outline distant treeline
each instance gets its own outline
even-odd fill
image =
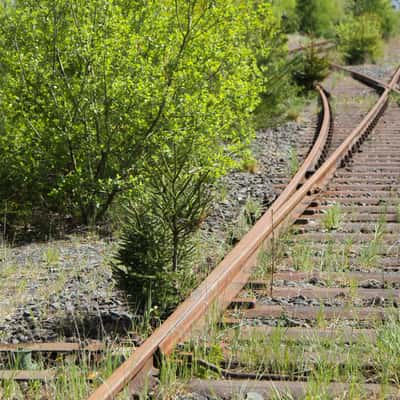
[[[337,33],[337,25],[349,23],[355,18],[368,16],[372,18],[376,18],[379,22],[379,29],[384,37],[388,37],[400,29],[400,22],[399,15],[395,10],[391,0],[272,0],[272,2],[275,14],[282,18],[286,32],[292,32],[299,31],[318,36],[335,37]]]

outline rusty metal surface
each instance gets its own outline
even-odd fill
[[[364,329],[344,328],[340,329],[326,328],[315,328],[310,332],[310,328],[290,327],[281,328],[283,340],[287,340],[289,341],[294,339],[298,341],[311,342],[316,340],[327,339],[340,343],[353,343],[360,339],[371,342],[376,342],[376,331],[372,329]],[[265,326],[238,325],[227,330],[225,334],[227,336],[239,337],[242,339],[258,337],[258,338],[263,337],[267,341],[270,336],[276,334],[276,328],[264,325]]]
[[[246,310],[234,311],[227,311],[225,315],[235,319],[241,318],[248,319],[260,319],[267,318],[276,319],[282,317],[288,317],[292,319],[306,320],[310,321],[315,320],[319,317],[326,320],[335,320],[339,319],[368,321],[383,320],[394,313],[390,308],[378,307],[356,307],[349,309],[339,306],[326,307],[323,309],[313,306],[299,306],[267,305],[257,304],[254,308]]]
[[[97,341],[91,341],[87,343],[58,342],[42,343],[30,343],[8,344],[0,344],[0,352],[17,352],[22,350],[32,352],[50,352],[63,353],[84,351],[87,352],[97,352],[102,351],[106,348],[103,342]]]
[[[349,298],[354,299],[358,299],[379,298],[398,302],[400,295],[400,290],[396,289],[373,289],[357,288],[357,290],[347,287],[343,288],[339,287],[314,287],[310,288],[304,287],[277,287],[273,289],[272,295],[278,297],[296,297],[301,295],[306,297],[315,299],[334,298],[345,299]],[[270,296],[270,290],[256,290],[255,293],[257,297]],[[234,299],[232,304],[242,308],[243,304],[242,299],[238,299],[236,302]],[[256,303],[254,300],[251,302],[252,306],[247,308],[255,308]]]
[[[353,70],[345,66],[340,65],[335,63],[330,63],[330,66],[332,70],[337,71],[341,71],[349,73],[352,77],[361,81],[369,85],[375,86],[378,84],[382,89],[386,89],[389,88],[389,84],[380,80],[378,80],[367,75]],[[395,84],[391,89],[393,91],[400,94],[400,92],[397,88]]]
[[[382,276],[382,272],[327,272],[313,271],[311,272],[277,272],[274,277],[278,281],[300,281],[304,280],[308,281],[313,280],[329,280],[334,282],[336,281],[340,282],[346,280],[353,280],[360,283],[371,281],[382,281],[382,283],[386,285],[389,283],[400,283],[400,274],[387,272]],[[258,289],[264,289],[270,286],[270,280],[252,280],[247,283],[247,287],[257,290]]]
[[[257,252],[272,235],[301,215],[313,199],[323,193],[327,184],[344,162],[347,162],[354,151],[358,150],[363,142],[371,132],[387,106],[389,94],[399,80],[400,72],[399,68],[377,102],[359,124],[323,163],[318,170],[311,170],[321,163],[320,157],[324,149],[319,142],[313,147],[314,155],[306,159],[311,162],[302,168],[300,181],[298,176],[290,183],[280,197],[248,233],[186,301],[182,303],[166,322],[158,328],[151,337],[92,394],[88,399],[111,399],[130,381],[143,371],[149,360],[157,352],[168,354],[179,340],[183,338],[217,299],[217,306],[225,309],[245,284],[256,261]],[[293,307],[257,305],[254,307],[240,312],[245,318],[264,317],[268,318],[284,314],[295,318],[314,319],[319,310],[315,307]],[[323,311],[326,319],[346,318],[350,319],[383,320],[387,314],[384,307],[358,307],[354,310],[343,309],[342,307],[331,307]],[[331,116],[327,112],[322,124],[328,137]],[[309,180],[303,180],[307,171],[311,171]],[[270,394],[271,387],[265,388]],[[322,196],[329,196],[329,191]]]
[[[307,171],[313,168],[319,161],[329,134],[330,124],[330,112],[327,98],[322,89],[318,88],[323,107],[323,115],[320,133],[309,155],[285,192],[278,198],[269,211],[238,244],[212,272],[200,286],[177,309],[132,355],[128,360],[124,363],[96,390],[92,394],[88,399],[111,399],[130,381],[143,369],[153,354],[160,350],[164,353],[170,352],[176,344],[206,312],[216,299],[223,297],[222,303],[226,307],[239,291],[246,281],[246,277],[241,276],[239,280],[244,283],[231,285],[235,278],[248,267],[254,265],[256,254],[262,244],[275,228],[271,221],[271,210],[277,210],[281,205],[286,203],[291,195],[295,192],[299,184],[304,178]]]
[[[45,383],[55,379],[56,376],[55,371],[51,370],[25,371],[27,370],[0,370],[0,380],[4,380],[23,381],[27,382],[28,381],[40,381]]]
[[[330,40],[322,40],[317,42],[311,43],[305,46],[300,46],[290,49],[289,50],[289,54],[294,54],[299,53],[312,47],[320,51],[324,51],[329,50],[336,47],[336,45],[334,41]]]

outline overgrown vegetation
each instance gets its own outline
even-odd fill
[[[130,191],[143,192],[154,165],[158,165],[162,156],[168,165],[173,164],[175,156],[188,155],[190,160],[185,166],[185,174],[195,171],[194,176],[206,174],[216,178],[232,165],[232,156],[246,146],[252,136],[251,114],[259,101],[259,95],[270,77],[268,68],[277,60],[267,61],[273,49],[279,49],[274,38],[279,38],[280,34],[269,6],[255,3],[253,8],[231,2],[217,3],[210,1],[158,1],[151,3],[96,0],[84,3],[70,2],[57,3],[43,0],[38,2],[21,1],[10,5],[1,4],[0,59],[2,73],[1,88],[1,113],[2,117],[0,191],[3,208],[6,202],[9,219],[15,214],[29,218],[35,210],[71,215],[77,222],[88,224],[101,220],[118,195]]]
[[[1,68],[0,113],[2,117],[0,144],[0,199],[9,224],[32,223],[34,214],[54,214],[71,219],[73,224],[93,225],[103,220],[113,203],[123,204],[127,215],[115,272],[116,278],[133,297],[169,308],[184,292],[182,282],[190,287],[188,260],[194,249],[193,235],[205,217],[212,198],[212,186],[220,176],[237,164],[253,136],[253,112],[262,99],[273,98],[272,84],[286,62],[285,39],[269,5],[255,0],[251,4],[194,0],[137,2],[95,0],[88,3],[69,1],[61,3],[42,0],[38,2],[2,3],[0,7],[0,64]]]
[[[339,203],[335,203],[329,207],[326,211],[323,217],[323,225],[325,229],[329,231],[331,230],[335,230],[339,228],[342,218],[342,213],[341,208]]]
[[[400,324],[394,309],[387,307],[388,315],[392,315],[385,324],[375,321],[373,325],[377,332],[376,338],[366,333],[350,333],[347,325],[327,320],[322,311],[318,321],[312,321],[326,331],[331,332],[330,336],[320,335],[311,329],[309,334],[300,334],[295,337],[288,335],[284,317],[278,321],[272,332],[268,333],[250,325],[230,326],[218,326],[212,321],[207,324],[201,336],[193,338],[188,342],[163,364],[160,389],[162,398],[175,398],[184,392],[184,382],[193,378],[225,379],[222,370],[226,373],[257,374],[257,380],[267,379],[268,376],[280,376],[292,380],[307,379],[307,399],[324,398],[332,398],[331,390],[333,383],[342,383],[348,385],[345,397],[349,399],[366,399],[370,397],[363,385],[366,379],[372,381],[380,388],[383,398],[387,397],[391,385],[398,386],[400,367],[398,358],[391,355],[398,355],[399,331]],[[242,390],[237,395],[241,398],[247,395],[248,389],[244,383]],[[276,398],[291,398],[277,392]],[[327,328],[328,324],[335,324],[335,329]]]
[[[344,21],[339,26],[337,30],[339,48],[342,52],[346,61],[352,64],[361,63],[369,60],[375,62],[382,52],[383,43],[383,39],[387,39],[391,36],[399,32],[400,26],[400,13],[395,11],[390,0],[362,0],[358,1],[349,1],[347,8],[349,13]]]
[[[297,119],[299,109],[315,84],[326,76],[328,63],[313,47],[299,56],[288,57],[286,33],[299,30],[313,36],[337,37],[340,49],[349,63],[378,57],[382,38],[387,38],[396,32],[398,16],[389,6],[389,0],[335,1],[274,0],[270,1],[158,0],[151,2],[119,0],[66,1],[62,2],[21,0],[0,2],[0,210],[3,216],[3,234],[12,239],[10,227],[23,226],[30,232],[33,225],[48,233],[55,218],[72,226],[93,226],[108,220],[114,210],[120,211],[115,225],[120,226],[121,242],[114,268],[114,276],[142,311],[159,305],[165,313],[191,289],[198,271],[191,259],[199,246],[194,235],[207,215],[219,178],[234,167],[255,173],[259,165],[248,149],[256,128],[287,118]],[[260,214],[255,205],[252,211],[242,213],[228,243],[233,245]],[[298,167],[297,155],[292,152],[289,164],[292,174]]]
[[[396,12],[394,8],[391,0],[354,0],[350,3],[353,12],[356,17],[364,15],[372,14],[376,15],[379,21],[380,25],[380,31],[384,38],[388,38],[394,34],[399,33],[400,27],[400,14]]]
[[[335,0],[331,1],[327,0],[297,0],[295,5],[297,19],[300,31],[312,34],[317,36],[334,37],[336,33],[336,27],[348,18],[356,18],[367,15],[374,15],[379,21],[379,30],[383,38],[387,38],[399,31],[399,14],[392,5],[391,0]],[[293,2],[286,6],[288,10],[293,10]]]
[[[173,154],[173,162],[168,162],[164,156],[153,169],[153,176],[147,183],[145,192],[140,199],[126,207],[126,212],[129,217],[124,227],[117,257],[119,264],[114,266],[115,275],[121,287],[134,297],[136,305],[147,307],[146,302],[165,308],[160,312],[167,311],[169,307],[179,301],[184,293],[193,286],[194,272],[189,268],[188,259],[192,256],[195,249],[193,234],[197,230],[205,216],[211,201],[211,196],[208,186],[208,173],[199,171],[187,172],[191,167],[186,156],[182,154]]]
[[[384,246],[383,237],[385,228],[385,224],[381,221],[377,221],[379,222],[375,225],[373,237],[370,241],[361,247],[360,252],[359,258],[359,262],[362,267],[369,268],[377,267],[380,255],[383,251]]]
[[[290,175],[293,176],[296,174],[300,166],[300,162],[299,161],[297,152],[296,148],[292,147],[290,150],[289,155],[289,164],[288,162],[289,167]]]
[[[335,26],[344,18],[344,13],[345,1],[341,0],[297,0],[297,13],[299,20],[299,27],[300,31],[313,35],[330,37],[334,36],[335,30]]]
[[[272,0],[271,3],[272,3],[273,11],[282,21],[282,28],[286,33],[290,33],[295,32],[298,28],[298,16],[296,12],[296,0]]]
[[[49,379],[44,386],[42,382],[35,380],[28,382],[24,385],[14,379],[2,380],[0,384],[0,397],[4,399],[32,399],[53,398],[69,400],[74,400],[87,398],[94,389],[109,376],[132,351],[133,343],[125,345],[115,343],[109,344],[104,343],[104,350],[99,358],[94,357],[90,353],[86,354],[82,353],[79,355],[70,354],[66,356],[61,355],[57,360],[57,368],[54,368],[54,361],[49,363],[49,358],[36,354],[34,355],[34,359],[29,368],[19,362],[19,356],[15,357],[11,356],[6,362],[2,362],[2,367],[9,370],[18,370],[22,369],[39,370],[43,370],[47,369],[55,372],[55,379]],[[118,399],[129,399],[129,394],[127,390],[123,390],[119,395]],[[31,358],[32,354],[28,352],[25,357]]]
[[[345,60],[351,64],[358,64],[367,60],[376,61],[381,54],[383,45],[380,28],[380,22],[377,16],[371,14],[369,15],[362,15],[358,17],[350,17],[338,27],[339,48],[343,53]]]
[[[316,49],[312,43],[311,46],[299,56],[300,60],[299,64],[295,70],[293,74],[295,82],[302,88],[306,90],[310,90],[314,88],[315,84],[323,80],[328,74],[329,65],[329,61],[325,57],[321,57],[318,53]]]
[[[316,36],[331,38],[337,38],[339,49],[348,63],[363,63],[368,60],[375,61],[380,56],[383,43],[382,39],[387,39],[400,31],[400,13],[394,9],[390,0],[301,0],[297,0],[294,5],[292,1],[287,4],[278,1],[276,7],[285,7],[289,16],[295,11],[292,20],[298,27],[300,31]],[[286,15],[284,11],[279,12],[282,17]]]

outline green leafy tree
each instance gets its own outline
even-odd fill
[[[278,16],[281,20],[282,24],[282,29],[287,33],[292,33],[296,31],[298,27],[298,17],[296,11],[296,6],[297,0],[272,0],[271,4],[272,4],[274,14]]]
[[[378,16],[380,20],[381,26],[382,35],[387,38],[399,31],[400,25],[400,13],[396,11],[393,7],[391,0],[358,0],[352,2],[352,9],[355,16],[360,16],[364,14],[374,14]]]
[[[183,294],[180,278],[185,275],[191,250],[191,237],[202,219],[210,201],[209,187],[233,165],[253,136],[252,115],[274,71],[277,54],[271,48],[281,40],[277,32],[279,28],[270,6],[263,1],[169,0],[142,1],[112,0],[37,0],[16,0],[12,7],[1,8],[0,45],[0,110],[2,135],[0,139],[0,196],[4,203],[11,204],[17,212],[38,208],[47,213],[71,214],[77,222],[89,223],[101,220],[116,198],[129,197],[129,219],[124,229],[118,264],[114,269],[122,285],[146,302],[149,296],[166,310]]]
[[[277,25],[269,6],[256,2],[252,3],[191,1],[176,3],[175,25],[168,29],[173,44],[182,35],[188,37],[179,72],[176,76],[176,91],[163,115],[163,126],[157,139],[158,148],[144,161],[141,182],[143,189],[140,196],[133,195],[129,215],[133,215],[125,226],[114,272],[121,287],[129,292],[137,305],[146,308],[150,300],[164,315],[187,293],[188,284],[195,278],[190,260],[193,250],[193,235],[206,215],[212,199],[210,189],[217,179],[234,164],[233,160],[248,143],[253,133],[252,114],[259,101],[273,63],[269,57],[272,51]],[[161,240],[163,244],[158,250],[153,249]],[[149,242],[147,236],[155,239]]]
[[[158,129],[168,93],[169,82],[175,71],[179,54],[171,53],[167,59],[160,59],[160,50],[147,34],[153,29],[152,23],[154,8],[142,6],[138,1],[129,6],[125,1],[70,1],[60,2],[43,0],[39,1],[18,1],[3,14],[0,32],[1,47],[0,61],[4,77],[1,83],[0,104],[5,134],[2,138],[1,156],[4,161],[0,176],[1,181],[0,196],[21,208],[33,206],[65,214],[70,213],[86,224],[102,217],[118,192],[122,190],[135,170],[142,156],[153,144],[150,139]]]
[[[303,32],[320,36],[333,36],[335,31],[335,27],[344,16],[344,6],[345,4],[343,0],[297,0],[297,12],[299,20],[299,29]]]
[[[383,43],[381,38],[380,27],[380,21],[376,15],[368,15],[364,14],[359,17],[352,17],[338,27],[338,31],[339,49],[343,54],[346,61],[351,64],[355,64],[362,63],[369,59],[375,61],[380,55],[382,51],[382,47]]]
[[[255,58],[269,51],[268,42],[257,49],[252,48],[260,36],[253,31],[266,29],[273,20],[269,6],[232,1],[226,2],[191,0],[172,0],[151,2],[118,0],[63,1],[44,0],[36,1],[22,0],[9,7],[1,7],[0,48],[1,88],[0,93],[1,137],[0,198],[8,204],[8,209],[29,210],[36,208],[65,215],[70,214],[79,222],[87,223],[100,221],[116,197],[140,181],[144,166],[149,158],[162,151],[176,141],[196,134],[199,147],[198,160],[214,166],[215,174],[219,175],[231,165],[232,156],[251,138],[250,115],[257,103],[263,80]]]
[[[295,68],[293,74],[295,82],[301,87],[308,91],[313,89],[317,83],[321,82],[328,75],[329,69],[329,61],[324,57],[319,56],[317,49],[311,43],[311,47],[302,53],[299,57],[299,62],[296,69]]]

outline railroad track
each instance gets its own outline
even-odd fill
[[[289,54],[294,54],[299,53],[312,47],[319,51],[320,52],[324,52],[336,47],[336,45],[334,41],[330,40],[322,40],[315,42],[311,42],[311,44],[307,44],[306,46],[300,46],[289,49]]]
[[[163,360],[171,354],[182,370],[196,371],[203,377],[184,381],[187,392],[216,398],[399,398],[400,371],[398,358],[400,349],[400,327],[397,309],[400,295],[400,236],[400,151],[399,106],[389,98],[400,79],[400,67],[387,84],[352,72],[354,76],[374,87],[379,95],[368,113],[350,131],[351,119],[338,127],[340,139],[335,141],[338,116],[334,120],[329,110],[328,97],[322,88],[318,88],[323,106],[319,134],[302,166],[272,206],[188,299],[90,396],[90,400],[114,398],[128,384],[132,393],[139,393],[145,381],[150,380],[158,368],[163,368]]]
[[[302,165],[290,182],[283,181],[280,195],[267,212],[190,297],[90,396],[90,400],[116,398],[121,389],[137,395],[155,379],[165,358],[171,356],[187,369],[202,371],[196,375],[212,375],[213,379],[192,379],[185,382],[185,391],[216,398],[246,398],[249,394],[256,398],[312,398],[312,390],[323,390],[333,396],[359,392],[368,398],[381,396],[383,390],[397,398],[397,376],[384,375],[375,358],[368,358],[360,347],[373,351],[382,341],[386,326],[393,327],[400,287],[399,243],[400,199],[398,192],[400,185],[400,148],[399,107],[389,100],[390,92],[398,92],[400,68],[389,82],[383,82],[334,64],[331,69],[344,71],[363,84],[343,84],[343,94],[376,96],[376,102],[365,117],[365,104],[353,105],[351,110],[337,109],[337,115],[330,115],[329,93],[321,87],[317,88],[322,106],[318,134]],[[53,343],[0,346],[0,354],[15,354],[19,352],[48,354],[54,359],[57,354],[96,354],[99,358],[105,347],[100,342],[85,343]],[[55,370],[33,371],[0,371],[0,379],[49,381],[56,378]],[[362,361],[356,374],[338,373],[348,368],[348,359],[356,356]],[[330,374],[325,380],[320,376],[325,370]],[[213,350],[218,349],[218,357],[212,357]],[[320,44],[324,49],[329,42]]]

